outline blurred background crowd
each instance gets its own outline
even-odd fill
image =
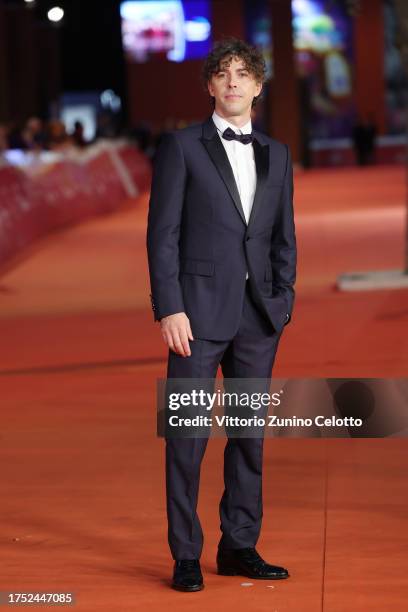
[[[106,0],[102,3],[47,0],[0,0],[0,151],[19,149],[23,151],[64,150],[74,147],[83,148],[101,138],[130,137],[151,158],[160,135],[164,131],[203,120],[211,110],[200,80],[201,63],[214,41],[227,36],[242,38],[261,48],[267,65],[268,81],[253,117],[256,126],[290,145],[295,160],[304,167],[333,166],[374,163],[402,163],[405,153],[407,79],[405,67],[407,3],[396,0],[196,0]]]
[[[90,143],[84,136],[84,129],[83,125],[80,121],[76,121],[72,132],[68,132],[64,123],[57,119],[45,121],[38,117],[30,117],[22,127],[16,124],[0,125],[0,150],[17,149],[25,151],[40,151],[47,150],[58,151],[63,150],[69,147],[83,147]]]

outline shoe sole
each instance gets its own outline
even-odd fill
[[[184,587],[177,585],[171,584],[172,588],[178,591],[185,592],[195,592],[200,591],[204,589],[204,584],[202,585],[198,585],[195,587]]]
[[[238,570],[228,569],[224,570],[218,569],[217,574],[224,576],[241,576],[253,579],[262,580],[280,580],[289,578],[290,576],[289,574],[285,576],[272,576],[266,577],[256,576],[239,572]]]

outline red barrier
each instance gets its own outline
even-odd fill
[[[100,208],[100,212],[110,212],[116,209],[128,196],[125,186],[120,177],[109,152],[107,151],[90,160],[87,164],[87,170],[88,184],[92,193],[96,195]]]
[[[150,185],[151,171],[151,167],[149,159],[145,155],[135,148],[130,146],[125,146],[118,149],[118,154],[123,161],[133,180],[140,190],[140,191],[144,191],[148,189]]]
[[[8,260],[37,238],[45,235],[55,229],[75,223],[95,215],[107,213],[117,210],[125,201],[148,188],[150,180],[150,162],[142,153],[127,144],[115,145],[103,143],[90,148],[82,155],[59,160],[54,163],[41,164],[24,171],[16,167],[4,164],[0,165],[0,265]]]
[[[37,217],[37,199],[32,197],[30,179],[19,169],[9,166],[0,167],[0,263],[19,251],[41,234],[41,219]]]

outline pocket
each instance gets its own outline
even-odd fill
[[[181,273],[188,274],[204,276],[213,276],[215,268],[214,262],[210,261],[194,259],[185,259],[181,261]]]

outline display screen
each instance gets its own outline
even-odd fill
[[[307,90],[307,114],[302,118],[309,127],[309,133],[312,138],[337,138],[350,135],[354,119],[352,80],[353,57],[352,40],[352,21],[341,4],[328,3],[323,0],[292,0],[294,43],[296,53],[297,71],[302,80],[303,87]]]
[[[130,0],[121,3],[120,9],[121,13],[123,44],[127,60],[134,62],[146,62],[155,57],[161,56],[171,61],[180,62],[191,59],[199,59],[205,57],[210,50],[211,40],[210,5],[209,0]]]

